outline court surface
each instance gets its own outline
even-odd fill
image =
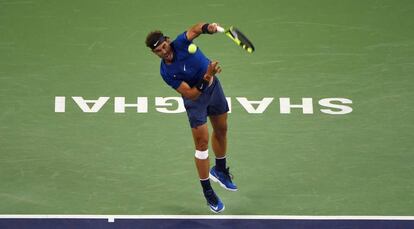
[[[219,61],[223,70],[219,76],[227,97],[231,99],[232,111],[229,115],[228,163],[239,187],[239,192],[228,192],[214,184],[213,188],[226,204],[225,215],[398,216],[412,216],[414,211],[414,147],[413,90],[414,57],[413,2],[400,0],[332,1],[217,1],[115,1],[60,1],[0,0],[0,214],[26,214],[155,215],[210,215],[201,192],[193,160],[194,152],[191,134],[185,113],[164,113],[179,110],[179,103],[171,98],[162,105],[162,98],[180,96],[163,82],[159,74],[159,60],[144,44],[146,33],[157,28],[173,38],[197,22],[217,22],[224,26],[236,25],[255,43],[256,53],[248,54],[221,34],[200,36],[195,42],[210,59]],[[311,104],[312,112],[305,114],[303,108],[292,108],[289,114],[281,112],[281,98],[290,98],[290,104]],[[336,100],[331,103],[349,108],[346,114],[330,114],[325,111],[340,113],[342,109],[322,106],[320,100],[339,97],[352,103],[344,104]],[[137,113],[137,107],[126,107],[124,112],[116,112],[117,103],[124,98],[126,104],[136,104],[138,96],[148,109]],[[262,112],[254,113],[260,105],[251,101],[262,101],[269,97],[271,101]],[[102,107],[89,113],[101,96]]]

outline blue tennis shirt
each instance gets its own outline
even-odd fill
[[[194,87],[197,83],[197,82],[203,78],[206,71],[210,62],[210,60],[203,54],[198,47],[197,50],[194,54],[188,53],[188,46],[193,42],[188,40],[186,36],[186,31],[176,37],[175,41],[172,41],[171,45],[173,52],[173,60],[171,64],[166,64],[162,58],[160,68],[160,73],[164,81],[170,86],[174,89],[177,89],[183,81],[187,83],[190,87]]]

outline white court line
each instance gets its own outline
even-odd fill
[[[244,220],[242,219],[250,220],[248,219],[269,220],[414,220],[414,216],[312,216],[278,215],[27,215],[23,214],[7,215],[0,215],[0,219],[106,219],[110,222],[113,222],[117,219],[237,219]]]

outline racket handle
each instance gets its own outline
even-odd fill
[[[217,32],[221,32],[221,33],[225,32],[225,29],[217,25],[216,26]]]

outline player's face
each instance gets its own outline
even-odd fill
[[[154,49],[153,50],[154,53],[158,56],[163,59],[167,62],[172,62],[173,57],[173,53],[169,42],[168,41],[164,41],[164,42]]]

